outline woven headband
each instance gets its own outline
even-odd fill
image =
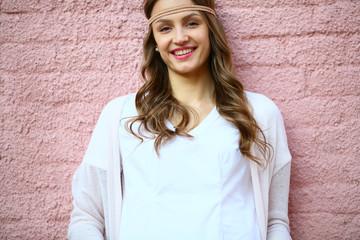
[[[166,9],[160,12],[153,16],[148,20],[148,24],[150,25],[155,21],[162,17],[169,15],[183,12],[188,11],[202,11],[210,13],[216,16],[216,15],[213,9],[212,8],[200,5],[184,5],[176,7]]]

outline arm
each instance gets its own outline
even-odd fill
[[[72,212],[68,232],[68,239],[73,240],[79,240],[83,239],[92,240],[101,240],[105,238],[103,237],[104,231],[104,221],[102,192],[104,191],[102,182],[106,179],[105,170],[104,170],[83,162],[77,170],[73,178],[72,189],[73,199],[74,197],[73,204],[74,208]]]
[[[262,130],[268,142],[273,147],[272,157],[266,169],[259,169],[255,165],[253,184],[259,179],[259,189],[254,190],[259,190],[257,198],[260,203],[258,203],[258,209],[262,238],[269,240],[291,240],[288,215],[288,201],[290,174],[291,156],[289,151],[283,119],[280,111],[276,104],[268,98],[260,94],[245,92],[253,108],[254,117]]]
[[[107,163],[112,160],[113,148],[112,135],[116,130],[116,119],[117,114],[121,108],[120,102],[123,98],[119,98],[110,102],[103,110],[92,134],[91,139],[83,160],[81,164],[74,175],[72,184],[73,204],[73,210],[71,214],[70,224],[68,230],[68,238],[71,240],[102,240],[107,233],[106,228],[107,210],[107,176]]]
[[[270,187],[269,198],[269,213],[267,235],[267,240],[291,240],[289,225],[288,212],[288,196],[289,192],[290,172],[290,162],[289,162],[273,175]]]
[[[274,149],[274,168],[272,174],[269,190],[269,200],[268,219],[267,240],[291,240],[288,213],[288,202],[290,178],[291,162],[291,156],[289,151],[283,119],[279,109],[276,106],[271,126],[271,144]]]
[[[118,129],[122,107],[126,97],[124,96],[115,99],[106,105],[102,112],[93,132],[91,139],[83,160],[80,166],[73,177],[72,190],[74,200],[73,201],[74,208],[71,217],[68,232],[68,239],[73,240],[87,239],[86,240],[118,239],[117,234],[117,225],[119,227],[121,211],[121,189],[120,174],[121,170],[120,165],[120,156],[118,138]]]
[[[121,170],[120,163],[120,155],[118,139],[118,130],[122,108],[124,102],[127,97],[123,96],[115,99],[106,105],[102,112],[93,132],[91,139],[83,160],[73,179],[72,190],[74,200],[73,202],[74,208],[71,217],[68,233],[68,239],[73,240],[84,239],[88,240],[113,239],[118,239],[117,235],[121,212],[121,189],[120,174]]]

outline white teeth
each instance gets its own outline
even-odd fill
[[[187,54],[193,51],[193,49],[184,49],[186,50],[182,50],[174,52],[175,55],[178,56],[182,55]]]

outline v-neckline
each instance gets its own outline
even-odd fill
[[[209,126],[219,117],[219,114],[215,105],[213,108],[206,116],[195,128],[192,129],[187,133],[193,136],[197,135],[204,131]],[[166,120],[166,126],[170,129],[175,130],[175,126],[168,120]]]

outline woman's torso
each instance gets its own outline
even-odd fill
[[[260,239],[258,226],[256,218],[252,185],[248,160],[244,158],[238,148],[239,131],[219,115],[215,107],[210,113],[196,128],[189,132],[194,138],[177,137],[161,147],[158,156],[154,148],[154,139],[144,139],[143,143],[125,130],[124,125],[127,120],[122,120],[120,130],[120,145],[124,175],[124,195],[120,236],[121,240],[138,240],[154,239],[158,240],[197,239],[217,240]],[[129,97],[123,108],[122,117],[137,116],[134,95]],[[133,129],[137,131],[138,123],[135,123]],[[168,121],[169,128],[174,128]]]

